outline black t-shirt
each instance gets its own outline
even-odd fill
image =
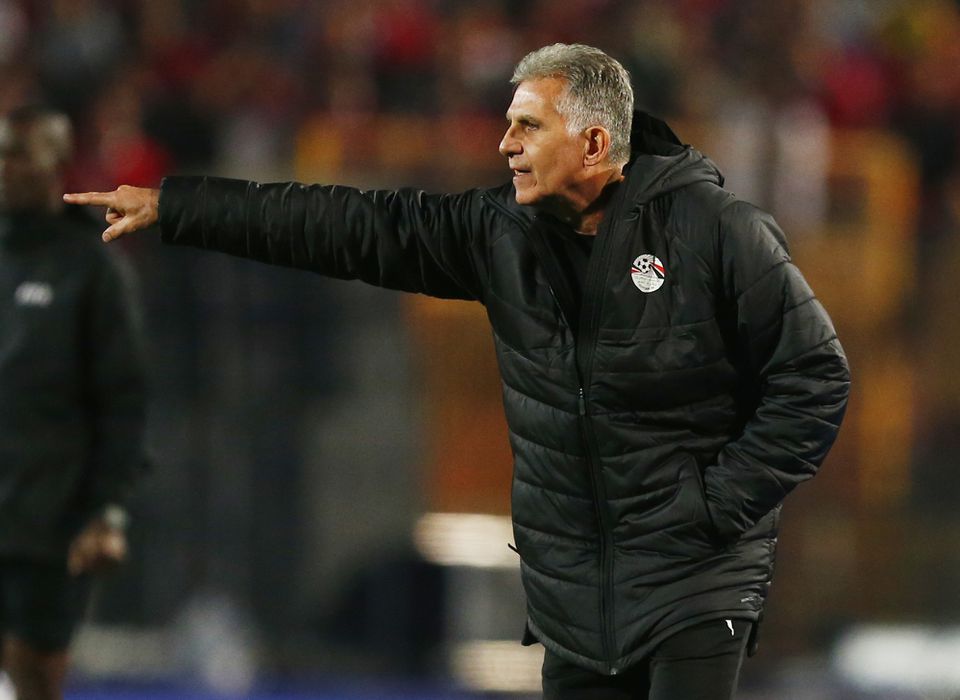
[[[588,263],[596,236],[581,234],[567,226],[556,225],[553,230],[549,240],[566,277],[569,281],[576,305],[578,314],[581,305]],[[577,323],[578,319],[570,319],[570,323]]]

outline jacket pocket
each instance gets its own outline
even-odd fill
[[[680,466],[679,481],[681,499],[688,510],[689,523],[693,526],[694,530],[701,535],[704,542],[714,546],[719,542],[719,535],[712,518],[707,501],[703,476],[699,465],[693,456],[689,456]]]
[[[673,474],[673,485],[666,490],[662,500],[654,506],[635,510],[624,518],[623,536],[619,538],[618,547],[626,552],[651,556],[662,564],[662,560],[681,561],[697,561],[716,553],[716,540],[706,501],[698,464],[692,454],[682,453],[675,456],[671,470]]]

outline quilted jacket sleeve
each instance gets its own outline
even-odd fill
[[[476,237],[479,196],[472,192],[454,195],[431,195],[414,190],[364,191],[348,187],[280,183],[268,184],[209,177],[167,177],[162,184],[160,198],[161,238],[168,243],[190,245],[283,266],[300,268],[343,279],[360,279],[377,286],[447,298],[481,299],[481,288]]]
[[[724,297],[732,310],[734,347],[741,370],[753,386],[756,405],[739,438],[724,447],[716,464],[705,470],[705,491],[712,519],[722,541],[733,541],[779,503],[797,484],[813,476],[835,440],[844,412],[849,390],[848,364],[828,315],[787,253],[784,236],[772,217],[747,203],[737,202],[722,211],[719,226],[719,258]]]

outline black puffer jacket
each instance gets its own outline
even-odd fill
[[[489,313],[503,381],[504,405],[514,453],[513,517],[532,634],[558,655],[608,675],[635,663],[664,637],[704,619],[721,616],[757,620],[770,582],[779,503],[796,484],[813,475],[835,438],[848,393],[848,368],[830,320],[788,256],[783,236],[771,217],[723,190],[718,170],[697,151],[681,145],[665,125],[641,113],[635,118],[633,162],[607,211],[593,249],[579,309],[548,242],[556,223],[514,203],[512,186],[452,195],[429,195],[415,191],[363,192],[348,188],[184,178],[167,178],[161,190],[160,211],[163,239],[403,290],[482,301]]]

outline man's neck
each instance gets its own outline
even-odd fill
[[[620,171],[611,171],[608,177],[599,181],[595,181],[582,199],[582,203],[571,202],[567,201],[554,207],[546,208],[552,215],[573,228],[580,235],[596,235],[608,204],[624,177]]]
[[[574,226],[575,230],[582,235],[596,235],[608,205],[623,179],[623,175],[618,175],[615,179],[611,179],[603,188],[596,199],[581,214],[579,224]]]

